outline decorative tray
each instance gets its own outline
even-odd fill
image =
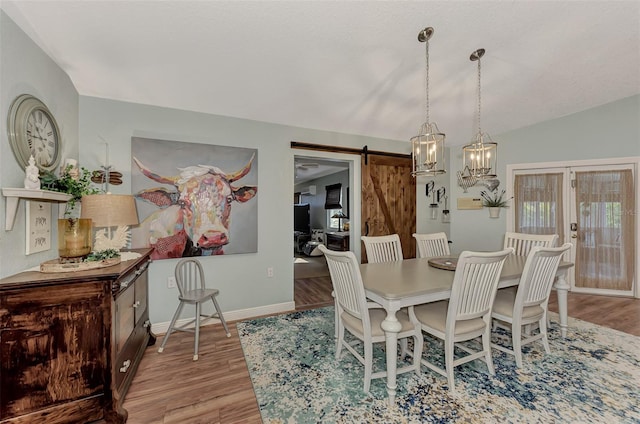
[[[435,257],[428,260],[429,265],[435,268],[446,270],[455,271],[458,259],[457,257]]]
[[[54,273],[69,272],[86,271],[86,270],[102,268],[113,266],[119,264],[121,260],[120,256],[115,258],[105,259],[100,261],[96,261],[76,263],[67,263],[61,264],[58,259],[56,259],[41,263],[40,268],[40,272],[45,273]]]

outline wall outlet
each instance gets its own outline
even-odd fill
[[[274,271],[273,267],[268,267],[267,270],[267,277],[271,278],[274,277]]]
[[[167,288],[176,288],[176,281],[175,277],[172,276],[167,278]]]

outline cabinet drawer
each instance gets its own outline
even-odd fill
[[[148,319],[147,309],[148,287],[148,272],[144,271],[138,278],[135,283],[134,290],[135,288],[135,326],[140,324],[141,319]]]
[[[114,327],[115,331],[115,346],[116,356],[122,350],[133,329],[134,329],[135,309],[133,306],[135,301],[135,293],[134,286],[131,286],[119,295],[115,303]]]
[[[122,385],[124,381],[133,377],[132,375],[137,367],[138,355],[141,349],[146,349],[146,338],[148,334],[147,328],[140,325],[133,329],[128,340],[118,355],[115,364],[115,377],[116,387],[120,390],[122,390]]]

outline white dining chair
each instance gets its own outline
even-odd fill
[[[437,232],[439,233],[422,234],[414,233],[413,236],[416,239],[418,255],[419,258],[424,258],[450,255],[450,250],[447,235],[443,232]]]
[[[503,265],[507,256],[513,252],[513,247],[498,252],[477,252],[463,251],[458,258],[449,300],[429,303],[409,308],[410,320],[421,330],[442,340],[444,344],[445,369],[421,358],[421,363],[430,369],[447,378],[449,390],[455,392],[454,379],[454,367],[479,358],[486,363],[490,376],[495,374],[491,354],[491,311]],[[470,340],[481,337],[482,347],[481,351],[475,351],[459,342]],[[455,360],[454,354],[455,346],[468,354]]]
[[[402,246],[398,234],[391,234],[393,235],[377,236],[361,236],[365,249],[368,263],[377,263],[397,261],[403,260]]]
[[[505,235],[503,248],[514,247],[516,255],[527,256],[532,248],[536,246],[549,247],[555,247],[558,239],[558,235],[554,234],[549,235],[529,234],[513,232],[506,232]]]
[[[336,359],[340,359],[343,346],[360,362],[364,365],[364,391],[369,392],[371,379],[387,377],[386,369],[381,371],[373,372],[373,343],[384,343],[386,339],[380,323],[386,318],[386,313],[382,306],[372,301],[367,301],[358,263],[354,254],[350,251],[342,252],[328,250],[325,246],[320,246],[328,265],[335,296],[335,302],[339,317],[338,334],[336,342]],[[399,311],[396,316],[401,327],[398,337],[399,340],[414,337],[413,361],[411,365],[397,369],[397,374],[413,371],[419,374],[421,352],[423,341],[422,334],[409,319],[407,312]],[[345,338],[345,329],[357,339],[349,343]],[[362,354],[355,349],[358,344],[362,344]]]
[[[206,288],[204,274],[201,263],[197,260],[193,258],[187,258],[179,261],[175,268],[176,285],[179,292],[179,304],[175,312],[158,352],[162,353],[171,333],[177,331],[193,332],[195,337],[195,342],[193,360],[198,360],[199,338],[200,326],[202,319],[219,319],[226,333],[227,338],[231,336],[216,297],[219,293],[219,290],[211,288]],[[190,304],[195,305],[195,318],[184,324],[176,327],[176,322],[182,311],[184,304]],[[215,310],[214,314],[209,315],[202,314],[201,305],[211,299]]]
[[[522,367],[522,346],[533,342],[537,340],[541,340],[546,353],[550,353],[547,332],[547,308],[549,297],[559,263],[563,254],[573,246],[569,242],[558,248],[536,246],[532,248],[525,263],[523,273],[516,291],[498,290],[492,313],[492,319],[508,324],[511,329],[512,349],[493,343],[492,347],[501,351],[514,355],[517,367]],[[534,324],[538,324],[538,332],[534,335],[529,334],[529,330],[522,332],[522,327]]]
[[[368,263],[379,263],[399,261],[403,261],[403,255],[401,242],[398,234],[391,234],[393,235],[377,236],[360,236],[364,244]],[[406,339],[401,341],[401,347],[403,356],[410,355]],[[400,311],[407,313],[407,309],[404,308]]]

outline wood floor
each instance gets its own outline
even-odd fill
[[[128,424],[173,423],[189,424],[194,423],[261,423],[260,413],[241,346],[235,323],[230,323],[231,338],[226,337],[220,325],[206,326],[201,329],[199,361],[192,361],[193,349],[193,335],[188,333],[173,333],[162,355],[156,352],[162,340],[160,336],[156,345],[147,349],[123,405],[129,412]],[[569,293],[568,308],[570,316],[632,334],[640,337],[640,299],[606,297]],[[295,281],[294,296],[297,310],[308,309],[332,304],[330,279],[326,276]],[[557,302],[554,292],[550,301],[550,310],[557,312]]]

